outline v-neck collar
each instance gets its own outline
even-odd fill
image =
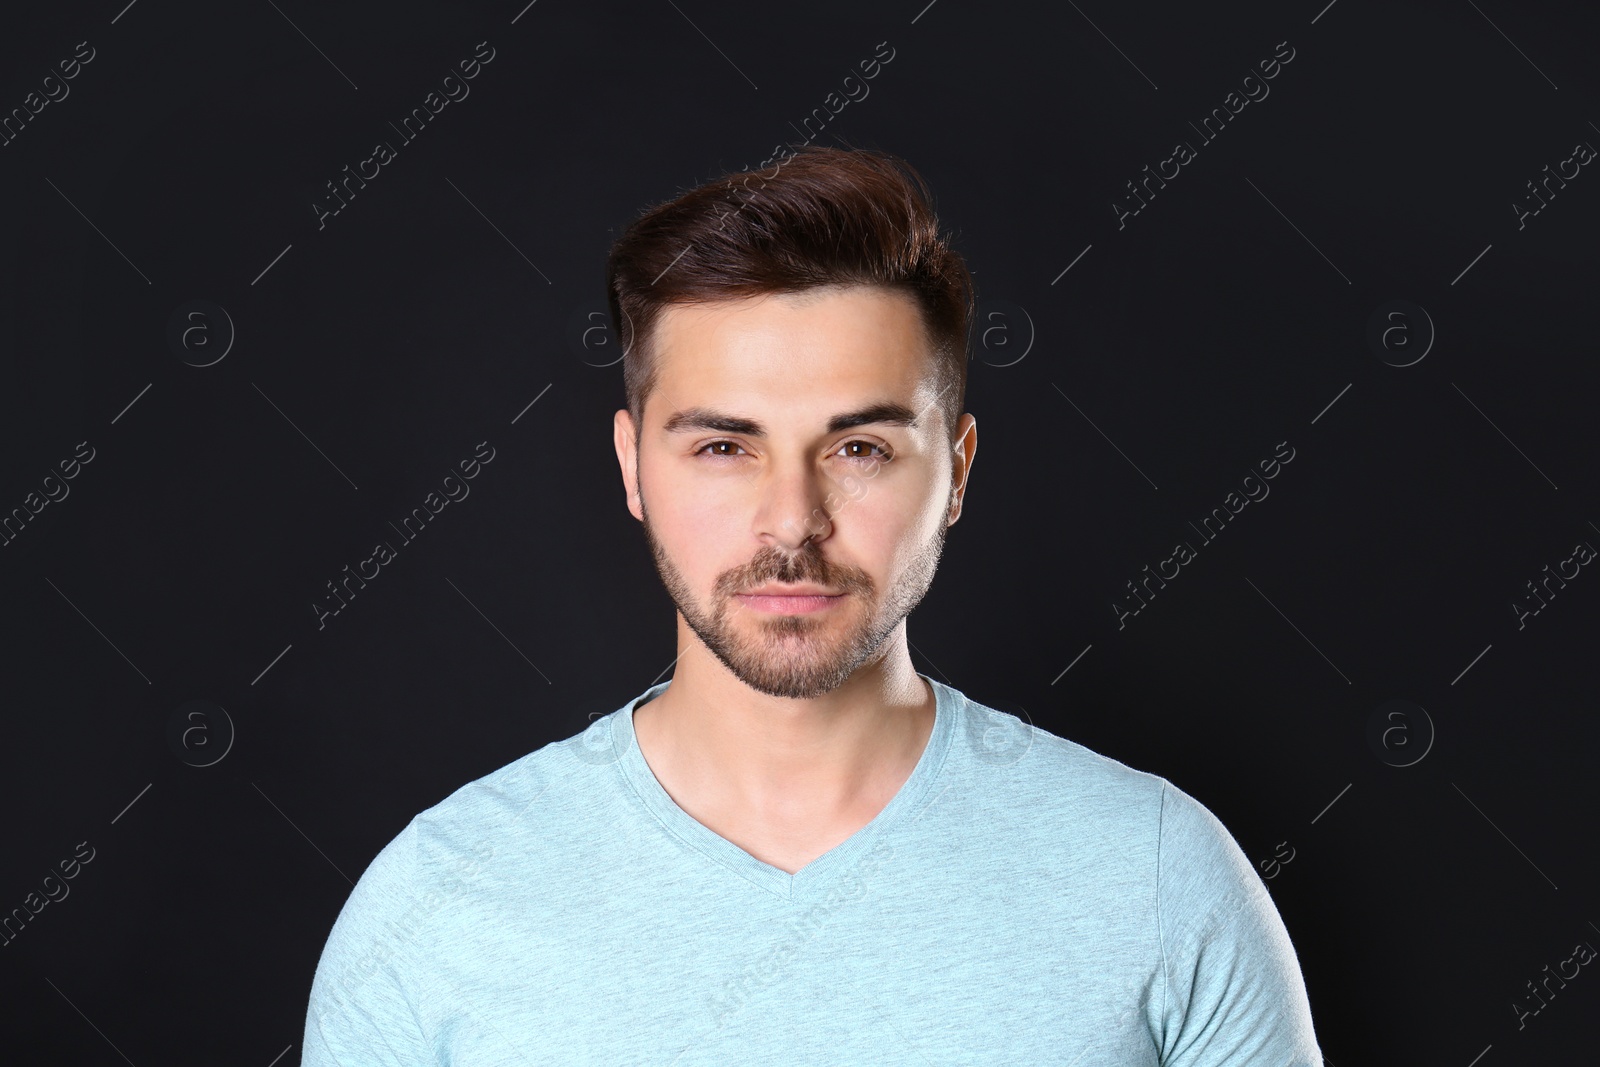
[[[907,780],[874,818],[845,840],[792,874],[758,859],[692,817],[673,800],[655,776],[637,744],[633,726],[633,710],[659,695],[670,685],[670,680],[654,685],[612,715],[611,737],[620,771],[650,812],[671,832],[708,857],[781,898],[792,899],[815,893],[820,885],[845,867],[868,843],[919,806],[943,765],[955,728],[954,721],[961,695],[951,688],[918,672],[935,693],[935,722],[924,749]]]

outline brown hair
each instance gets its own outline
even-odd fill
[[[649,340],[660,314],[668,305],[700,303],[775,293],[795,293],[827,286],[867,285],[905,291],[917,300],[928,335],[933,341],[938,405],[952,434],[964,403],[968,356],[967,337],[974,301],[972,280],[963,260],[940,231],[926,183],[907,162],[887,153],[807,144],[775,164],[774,173],[729,173],[648,209],[631,224],[612,247],[606,271],[610,312],[624,354],[624,380],[628,408],[636,426],[658,378]]]

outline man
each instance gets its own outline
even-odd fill
[[[626,409],[615,412],[613,436],[629,510],[640,522],[678,616],[675,672],[575,736],[520,758],[420,814],[374,859],[337,920],[315,975],[305,1035],[304,1065],[787,1064],[1015,1064],[1303,1067],[1322,1064],[1295,952],[1264,885],[1220,821],[1176,786],[979,704],[912,667],[905,620],[928,590],[949,528],[960,516],[978,441],[974,416],[962,412],[972,283],[940,231],[921,179],[901,161],[879,153],[808,148],[755,175],[728,175],[648,211],[615,244],[608,269],[612,308],[625,349]]]

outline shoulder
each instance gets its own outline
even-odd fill
[[[956,734],[951,744],[965,748],[963,759],[986,792],[999,793],[1010,803],[1022,803],[1041,817],[1074,815],[1092,819],[1108,833],[1134,830],[1154,835],[1160,824],[1163,790],[1172,787],[1165,777],[1129,766],[1114,758],[961,694]]]
[[[623,792],[616,765],[620,755],[613,744],[611,731],[617,712],[598,717],[580,733],[546,745],[464,785],[414,817],[410,825],[410,870],[423,878],[447,877],[460,870],[473,870],[492,861],[536,862],[541,855],[559,857],[571,848],[593,847],[582,839],[597,823],[610,817]]]
[[[612,713],[595,719],[584,731],[560,741],[549,743],[457,788],[445,798],[418,813],[378,853],[365,870],[341,913],[340,924],[406,922],[414,916],[436,914],[443,906],[494,877],[528,871],[543,855],[559,863],[561,854],[579,846],[594,819],[607,817],[606,809],[619,794],[610,739]]]
[[[503,896],[515,886],[542,885],[547,872],[580,863],[585,840],[592,850],[595,820],[613,817],[607,806],[617,803],[616,772],[609,750],[611,716],[606,714],[577,735],[544,746],[462,786],[437,803],[416,814],[372,859],[346,900],[330,932],[318,967],[317,986],[328,1003],[369,990],[376,974],[411,975],[420,982],[419,964],[437,954],[452,935],[453,922],[475,901]]]
[[[1162,899],[1162,927],[1169,945],[1184,941],[1205,941],[1221,929],[1267,937],[1270,926],[1282,927],[1270,893],[1230,830],[1205,805],[1168,781],[1162,794],[1162,826],[1157,866],[1157,883]]]
[[[1158,836],[1162,847],[1175,862],[1205,858],[1230,863],[1243,856],[1231,834],[1207,806],[1162,775],[1142,770],[957,692],[958,721],[952,745],[965,747],[965,760],[987,789],[1013,795],[1026,794],[1034,810],[1046,812],[1068,809],[1097,816],[1109,828],[1142,830]]]
[[[1164,783],[1160,824],[1158,876],[1163,900],[1204,906],[1209,912],[1210,926],[1229,920],[1242,910],[1270,908],[1270,899],[1265,886],[1231,832],[1207,806],[1169,781]]]

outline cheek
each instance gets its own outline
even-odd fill
[[[731,510],[724,507],[709,506],[703,501],[687,497],[670,498],[659,506],[663,517],[658,520],[656,507],[651,510],[652,521],[657,527],[657,535],[675,555],[687,561],[698,558],[706,558],[714,554],[718,545],[725,545],[733,517]]]
[[[891,539],[922,542],[932,535],[938,520],[942,517],[948,491],[948,475],[920,465],[915,469],[901,469],[892,478],[885,473],[875,478],[860,478],[858,483],[841,480],[839,492],[853,491],[853,496],[845,510],[858,510],[865,515],[871,515],[874,525],[892,532]]]
[[[881,584],[918,554],[934,531],[933,521],[943,512],[938,502],[928,503],[926,485],[895,485],[865,482],[865,491],[855,499],[848,499],[835,515],[835,537],[854,559],[871,572]]]
[[[671,469],[646,470],[640,472],[653,534],[682,573],[695,578],[707,576],[726,566],[720,562],[731,544],[737,544],[737,532],[745,506],[731,490],[721,491],[715,487],[674,478]]]

